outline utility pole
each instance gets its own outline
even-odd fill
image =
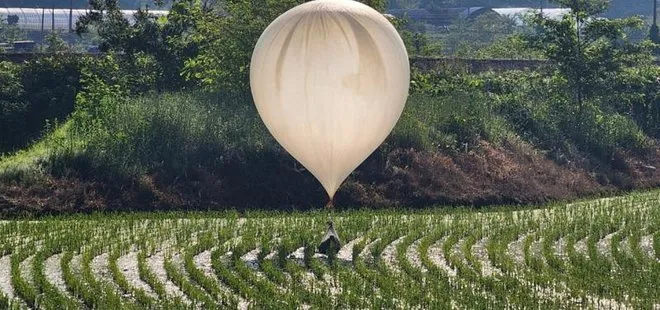
[[[660,44],[660,30],[657,23],[657,0],[653,0],[653,23],[650,30],[650,37],[651,41],[657,44]]]
[[[44,32],[45,14],[45,7],[42,7],[41,22],[41,36],[40,49],[43,53],[44,47],[45,36]]]
[[[41,27],[42,41],[44,36],[44,31],[45,15],[45,8],[42,8],[41,25]]]
[[[656,25],[657,27],[657,0],[654,0],[653,13],[653,25]]]
[[[73,32],[72,24],[73,18],[72,19],[73,9],[73,0],[70,0],[69,20],[69,32]]]

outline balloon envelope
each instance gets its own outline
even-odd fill
[[[251,61],[250,81],[253,97],[259,114],[270,132],[279,143],[320,181],[331,199],[345,178],[378,147],[390,133],[402,113],[408,93],[410,74],[408,55],[400,36],[386,18],[369,6],[350,0],[316,0],[299,5],[283,14],[270,24],[258,40]]]

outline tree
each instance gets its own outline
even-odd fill
[[[487,13],[472,19],[459,19],[449,27],[449,31],[441,35],[440,39],[447,52],[464,56],[468,56],[475,51],[489,46],[494,42],[518,32],[519,28],[513,20],[507,17],[494,13]]]
[[[9,62],[0,61],[0,90],[0,154],[6,151],[10,151],[22,139],[25,134],[26,129],[27,111],[28,105],[21,98],[24,92],[20,77],[20,66]]]
[[[586,100],[598,95],[606,95],[608,91],[608,84],[612,83],[623,69],[634,65],[649,52],[648,44],[636,44],[629,41],[626,35],[626,30],[630,28],[638,28],[643,25],[643,21],[637,17],[621,19],[605,19],[596,17],[607,9],[607,0],[560,0],[556,2],[570,9],[572,13],[559,20],[554,20],[546,17],[539,13],[534,16],[532,22],[538,30],[530,35],[526,35],[526,42],[530,47],[543,53],[556,67],[560,76],[567,81],[568,86],[581,112]]]
[[[146,9],[140,9],[134,16],[135,22],[131,23],[124,17],[120,9],[120,2],[116,0],[90,0],[91,10],[85,15],[80,18],[76,25],[76,32],[81,35],[94,29],[98,32],[101,42],[98,48],[104,52],[109,52],[124,55],[125,61],[132,65],[136,71],[142,69],[139,64],[149,64],[150,70],[155,76],[155,86],[158,90],[179,89],[191,85],[182,77],[181,72],[187,59],[193,57],[197,54],[197,46],[191,43],[189,39],[189,33],[193,32],[197,22],[196,18],[203,12],[209,12],[212,1],[188,0],[175,0],[166,19],[152,14]]]
[[[199,10],[192,7],[194,13],[189,17],[193,19],[194,25],[189,37],[191,44],[199,47],[199,55],[186,61],[183,73],[188,79],[197,81],[202,85],[209,88],[242,93],[247,93],[249,89],[249,67],[252,51],[260,35],[273,20],[286,11],[306,1],[302,0],[226,0],[219,6],[215,7],[213,11]],[[383,9],[385,5],[385,0],[366,0],[361,1],[377,9]]]
[[[47,35],[46,40],[46,52],[51,53],[60,53],[69,50],[69,47],[67,43],[61,38],[60,33],[53,31]]]
[[[15,23],[7,22],[0,17],[0,42],[11,42],[23,39],[25,38],[25,32],[18,28]],[[7,18],[8,20],[11,16]]]
[[[438,56],[442,54],[442,46],[436,42],[432,42],[430,38],[421,30],[415,28],[419,25],[415,23],[411,24],[410,18],[391,18],[390,21],[398,31],[406,47],[408,54],[412,56]]]

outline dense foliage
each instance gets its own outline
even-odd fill
[[[0,151],[8,151],[24,146],[30,141],[39,137],[47,122],[52,123],[66,119],[73,109],[75,96],[80,89],[79,77],[82,61],[75,57],[59,56],[57,57],[43,58],[21,65],[17,65],[7,62],[0,62],[2,70],[0,74],[3,86],[0,90],[0,129]]]
[[[25,38],[25,33],[19,29],[16,25],[10,24],[8,20],[0,16],[0,42],[11,42],[23,39]],[[0,52],[2,51],[2,47],[0,47]]]
[[[197,205],[209,201],[243,206],[264,204],[283,206],[323,203],[323,192],[313,178],[277,145],[264,128],[251,102],[248,81],[249,63],[254,42],[272,19],[301,1],[263,1],[261,6],[242,0],[219,3],[188,0],[174,1],[169,17],[159,19],[145,11],[139,12],[133,25],[122,18],[117,0],[93,1],[93,10],[77,24],[78,33],[97,32],[104,55],[96,57],[69,57],[64,54],[30,60],[23,64],[0,63],[0,82],[8,86],[0,89],[0,152],[8,153],[0,161],[0,179],[9,184],[39,184],[49,178],[72,178],[105,184],[118,183],[118,189],[103,189],[108,197],[128,183],[141,196],[147,190],[172,192],[171,196],[150,194],[145,199],[168,197],[168,203]],[[604,10],[603,1],[564,1],[575,13],[560,20],[551,20],[539,15],[531,19],[533,27],[517,25],[496,15],[456,24],[438,40],[415,31],[420,25],[407,20],[394,20],[411,55],[433,56],[450,49],[470,57],[546,58],[549,63],[533,71],[473,72],[461,67],[413,68],[410,100],[393,133],[371,158],[350,178],[339,200],[369,204],[454,202],[484,204],[491,202],[542,201],[613,189],[626,189],[657,184],[653,171],[660,132],[660,69],[651,59],[652,43],[629,40],[627,29],[641,25],[640,19],[608,20],[593,18]],[[514,191],[494,187],[490,192],[479,189],[491,185],[475,184],[475,193],[447,194],[440,179],[453,173],[438,157],[458,160],[459,168],[479,176],[481,166],[469,165],[464,156],[475,156],[487,168],[489,152],[521,152],[527,148],[535,149],[535,157],[551,161],[535,168],[585,172],[583,193],[560,187],[547,196],[521,197]],[[408,176],[391,167],[393,161],[418,173],[439,173],[431,176]],[[300,183],[279,182],[276,177],[284,175]],[[58,52],[56,35],[51,37],[54,52]],[[371,6],[382,6],[383,1],[370,1]],[[44,138],[25,149],[44,132]],[[422,187],[429,183],[442,189]]]
[[[431,8],[454,7],[476,6],[497,7],[538,7],[541,1],[537,0],[471,0],[467,1],[463,0],[389,0],[383,2],[387,4],[387,8],[395,9],[400,8]],[[650,15],[652,8],[651,2],[647,0],[609,0],[610,7],[606,14],[611,17],[621,17],[633,15]],[[175,0],[118,0],[122,8],[131,9],[144,8],[148,6],[152,8],[158,7],[157,3],[161,2],[166,8],[170,7]],[[45,7],[68,8],[72,3],[74,8],[88,8],[89,0],[68,0],[50,0]],[[5,0],[2,4],[8,7],[44,7],[44,0]],[[557,5],[549,1],[543,0],[544,5]],[[206,0],[203,2],[212,3],[219,2],[217,0]]]

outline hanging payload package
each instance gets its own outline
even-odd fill
[[[341,247],[341,242],[338,235],[334,229],[334,225],[332,221],[328,221],[327,223],[329,227],[318,248],[318,252],[326,255],[337,254],[337,253]]]

